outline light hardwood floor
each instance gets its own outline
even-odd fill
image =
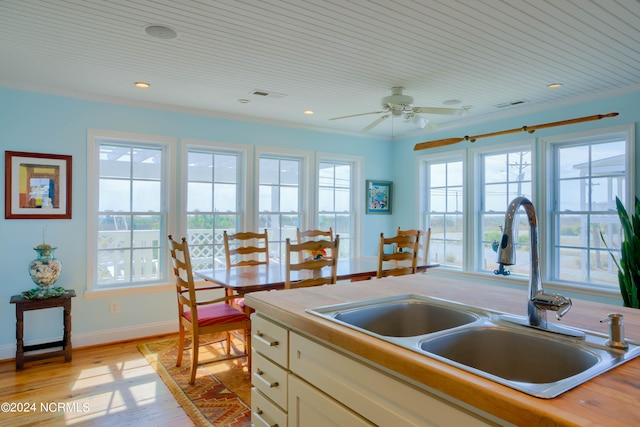
[[[136,346],[142,340],[134,340],[101,346],[73,349],[73,361],[64,364],[62,357],[27,363],[23,371],[15,372],[15,360],[0,361],[0,425],[4,427],[45,426],[194,426],[191,421]]]

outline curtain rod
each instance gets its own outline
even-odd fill
[[[473,143],[478,139],[520,132],[524,131],[532,134],[535,130],[559,126],[574,124],[589,121],[599,120],[605,118],[617,116],[620,113],[614,112],[609,114],[595,115],[572,119],[561,121],[542,124],[531,126],[525,126],[518,128],[506,130],[485,134],[473,136],[466,136],[462,138],[450,138],[432,141],[421,142],[415,145],[414,151],[450,145],[463,141],[469,141]]]

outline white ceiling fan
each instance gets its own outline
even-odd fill
[[[381,99],[382,110],[338,117],[331,118],[328,120],[336,120],[374,114],[384,114],[360,131],[367,132],[375,127],[390,117],[403,117],[405,122],[413,123],[422,128],[428,127],[432,129],[438,128],[436,124],[419,115],[419,113],[448,115],[463,114],[468,112],[467,108],[458,109],[454,108],[426,107],[417,107],[413,105],[414,100],[413,97],[403,94],[404,87],[393,87],[391,90],[392,94]]]

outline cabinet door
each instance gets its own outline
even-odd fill
[[[374,425],[342,405],[295,376],[289,374],[289,411],[288,418],[290,427],[296,427],[300,426],[309,427],[327,427],[331,426],[342,427],[346,426],[353,427]]]

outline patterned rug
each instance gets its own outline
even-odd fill
[[[212,343],[200,347],[199,364],[195,385],[188,385],[190,364],[190,351],[185,351],[180,368],[175,367],[178,341],[176,336],[138,344],[138,348],[159,375],[196,426],[251,426],[250,397],[250,376],[245,359],[236,359],[211,363],[205,363],[224,354],[223,343]],[[232,350],[242,351],[242,344],[234,340]],[[200,339],[211,340],[216,337],[208,336]]]

